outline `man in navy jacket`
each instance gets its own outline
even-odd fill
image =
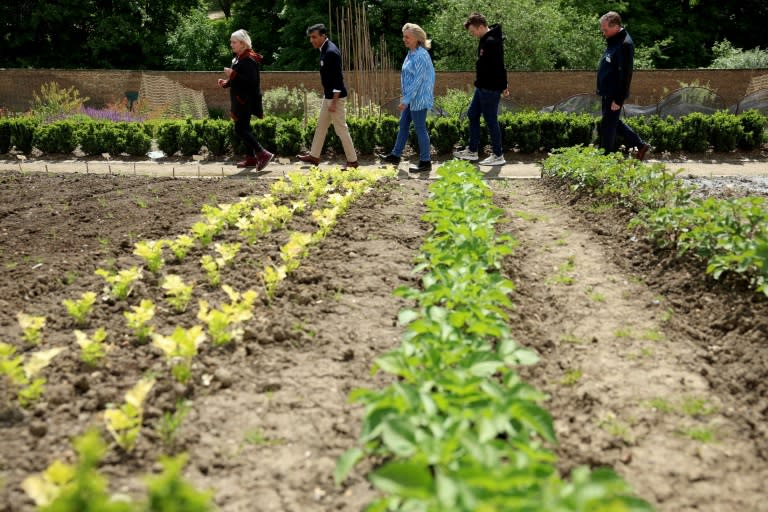
[[[615,151],[617,132],[621,135],[629,148],[637,148],[636,158],[642,161],[651,146],[642,140],[633,130],[620,120],[620,115],[622,107],[629,94],[633,71],[634,51],[634,44],[630,36],[622,26],[620,14],[612,11],[603,15],[600,19],[600,28],[603,36],[606,40],[607,46],[600,60],[597,76],[597,94],[602,97],[602,117],[600,130],[601,140],[601,146],[606,153]]]
[[[315,165],[319,163],[328,128],[331,123],[342,144],[347,162],[344,168],[358,167],[357,156],[345,119],[345,105],[347,94],[343,78],[341,53],[336,45],[328,38],[326,27],[322,24],[311,25],[307,30],[307,34],[313,47],[320,50],[320,72],[321,80],[324,91],[324,98],[318,118],[315,132],[309,153],[298,156],[299,160]]]

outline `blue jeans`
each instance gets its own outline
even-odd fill
[[[409,134],[411,121],[413,123],[417,137],[419,149],[419,161],[430,161],[430,141],[426,126],[427,109],[412,111],[408,105],[401,113],[399,123],[398,135],[393,149],[391,153],[396,156],[401,156],[407,142]]]
[[[485,89],[476,88],[474,92],[473,97],[467,112],[467,116],[469,121],[469,139],[468,150],[478,153],[480,137],[480,118],[481,114],[486,121],[486,125],[489,131],[493,153],[497,156],[501,156],[503,153],[500,127],[498,121],[498,109],[502,92]]]
[[[600,127],[600,132],[601,146],[607,154],[616,151],[616,134],[622,135],[628,149],[633,147],[640,148],[645,144],[637,134],[628,126],[620,120],[621,108],[615,111],[611,110],[612,99],[603,96],[601,105],[602,117]]]

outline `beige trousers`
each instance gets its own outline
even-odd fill
[[[319,158],[322,153],[322,149],[325,141],[329,125],[332,123],[335,131],[341,142],[348,162],[357,162],[357,155],[348,128],[345,117],[345,108],[346,98],[339,98],[336,104],[336,108],[334,112],[330,112],[327,108],[331,105],[332,99],[323,99],[310,151],[310,155]]]

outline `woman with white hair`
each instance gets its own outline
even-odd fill
[[[238,162],[236,167],[256,167],[260,171],[271,161],[274,155],[263,148],[257,140],[251,130],[250,123],[251,114],[263,119],[262,96],[260,86],[260,69],[262,56],[251,49],[251,38],[245,30],[239,29],[231,34],[230,46],[235,56],[232,61],[232,66],[223,68],[228,79],[218,79],[218,86],[225,88],[229,88],[231,101],[231,116],[234,122],[234,128],[236,133],[244,142],[248,152],[244,161]]]
[[[401,90],[402,94],[399,107],[401,113],[397,138],[391,153],[387,155],[379,155],[384,162],[398,165],[408,138],[411,123],[412,121],[417,137],[419,149],[419,164],[409,166],[409,172],[425,172],[431,170],[430,141],[426,126],[427,111],[432,108],[434,101],[434,89],[435,75],[433,63],[427,50],[431,47],[431,42],[427,39],[425,31],[418,25],[407,22],[402,29],[404,44],[409,50],[401,69]]]

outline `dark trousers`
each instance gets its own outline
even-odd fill
[[[500,126],[498,120],[498,111],[501,95],[501,91],[496,91],[484,89],[476,88],[474,94],[467,112],[467,116],[469,121],[469,138],[468,149],[473,152],[479,151],[480,131],[480,121],[481,115],[484,117],[491,141],[492,150],[495,156],[503,155]]]
[[[625,141],[626,147],[630,148],[634,147],[639,148],[645,144],[636,133],[628,126],[620,120],[621,109],[615,111],[611,110],[612,99],[603,96],[601,105],[602,115],[600,131],[601,146],[607,154],[616,151],[616,134],[621,135]]]
[[[254,156],[264,150],[251,130],[250,123],[251,113],[251,109],[248,103],[244,104],[235,103],[232,106],[231,116],[234,121],[234,131],[243,141],[247,149],[247,155]]]

